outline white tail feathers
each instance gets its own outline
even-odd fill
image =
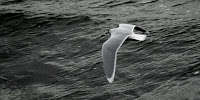
[[[142,41],[144,41],[145,40],[147,36],[142,34],[131,34],[128,38],[137,40]]]

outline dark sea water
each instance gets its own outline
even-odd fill
[[[55,100],[146,100],[200,100],[200,52],[200,0],[1,0],[0,3],[0,100],[42,100],[46,99]],[[102,65],[101,50],[101,46],[109,37],[103,35],[105,30],[117,27],[119,23],[124,23],[137,25],[151,32],[144,42],[134,41],[126,41],[118,51],[118,55],[116,73],[115,79],[113,83],[109,84],[105,76]]]

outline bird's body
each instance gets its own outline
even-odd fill
[[[103,65],[104,69],[107,79],[110,82],[108,83],[112,83],[114,79],[116,67],[117,53],[118,50],[123,43],[127,38],[131,39],[135,39],[140,41],[144,41],[146,37],[146,35],[140,34],[135,34],[134,31],[135,25],[125,24],[119,24],[119,27],[117,28],[110,29],[109,31],[111,35],[109,39],[104,43],[102,47],[102,51]]]

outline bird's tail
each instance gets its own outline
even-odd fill
[[[129,38],[141,41],[144,41],[145,40],[147,36],[143,34],[131,34],[129,37]]]

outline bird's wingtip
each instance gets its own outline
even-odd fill
[[[112,78],[107,78],[108,82],[111,83],[114,81],[114,77],[110,77]]]

